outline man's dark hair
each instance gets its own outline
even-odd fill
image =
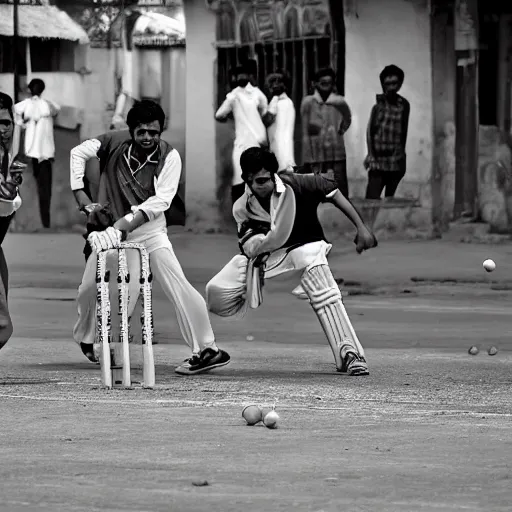
[[[250,73],[247,67],[243,65],[239,65],[235,67],[234,67],[232,71],[232,75],[236,77],[237,76],[241,74],[245,74],[249,75]]]
[[[291,77],[289,73],[285,70],[283,69],[277,69],[277,70],[267,76],[266,80],[268,84],[271,79],[276,77],[276,75],[280,75],[282,78],[283,83],[287,91],[291,91]]]
[[[127,115],[126,122],[129,128],[130,133],[133,133],[138,126],[142,124],[147,124],[155,121],[159,122],[161,131],[163,131],[165,122],[165,114],[160,105],[153,101],[149,100],[142,100],[135,103],[129,111]]]
[[[397,76],[399,81],[399,84],[402,85],[405,77],[404,72],[402,69],[395,65],[387,65],[381,72],[379,76],[380,81],[382,85],[383,85],[385,78],[392,76]]]
[[[242,178],[245,182],[249,177],[249,176],[257,173],[263,169],[269,171],[273,176],[277,173],[279,166],[276,156],[272,152],[260,147],[252,147],[245,150],[241,155],[240,160],[240,164],[242,171]]]
[[[35,77],[28,85],[28,87],[31,93],[38,96],[42,94],[45,89],[45,84],[43,80],[36,78]]]
[[[330,77],[334,80],[333,81],[337,78],[336,77],[335,71],[331,68],[322,68],[316,72],[314,79],[317,83],[321,78],[326,77]]]
[[[12,98],[8,95],[4,93],[0,92],[0,110],[4,109],[8,111],[10,115],[11,119],[13,119],[13,102]]]

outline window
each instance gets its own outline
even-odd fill
[[[296,110],[295,149],[296,158],[300,163],[301,147],[301,121],[299,111],[303,97],[313,92],[312,84],[314,73],[320,68],[333,66],[332,41],[329,36],[315,36],[310,38],[294,39],[288,39],[265,43],[250,43],[238,46],[230,45],[218,48],[217,69],[217,105],[221,104],[227,94],[233,87],[233,79],[229,72],[238,65],[252,58],[257,62],[257,74],[258,86],[264,91],[265,77],[276,69],[285,69],[291,78],[291,90],[289,94],[294,103]]]
[[[0,36],[0,73],[14,73],[13,47],[13,38],[11,37]],[[15,53],[15,56],[19,74],[24,75],[26,74],[26,60],[25,56],[26,52],[26,39],[23,38],[19,38]]]
[[[335,13],[343,18],[343,7],[339,5],[340,0],[330,0],[328,9],[325,3],[312,3],[308,6],[298,6],[293,2],[268,2],[264,0],[254,0],[251,5],[220,0],[217,11],[217,106],[222,103],[226,95],[234,86],[231,72],[233,68],[248,61],[255,61],[258,86],[265,92],[265,78],[271,73],[279,69],[285,69],[291,78],[291,88],[289,94],[296,108],[295,151],[296,158],[300,164],[302,130],[301,125],[300,106],[304,97],[313,92],[313,77],[318,68],[331,67],[340,72],[337,82],[339,91],[343,94],[344,86],[344,31],[332,30],[330,24]],[[331,3],[337,7],[334,11]],[[337,39],[342,39],[339,45]]]
[[[32,38],[30,41],[30,46],[31,68],[34,73],[43,72],[71,72],[75,71],[74,60],[75,42],[53,39],[46,39]],[[13,37],[8,37],[0,36],[0,73],[13,73],[14,69],[13,60]],[[15,54],[18,71],[20,75],[27,75],[26,56],[26,50],[27,38],[19,38]]]

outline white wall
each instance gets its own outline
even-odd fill
[[[217,214],[215,206],[216,175],[215,164],[214,77],[214,68],[216,52],[213,44],[215,40],[216,20],[215,14],[206,8],[205,0],[187,0],[184,5],[187,36],[186,51],[186,123],[187,205],[190,216],[190,223],[201,223],[203,218],[212,222]]]
[[[0,91],[4,93],[9,95],[10,97],[14,99],[14,78],[12,73],[1,73],[0,76]]]

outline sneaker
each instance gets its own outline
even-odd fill
[[[230,362],[230,357],[228,353],[220,349],[217,351],[211,348],[206,348],[198,355],[194,355],[190,358],[185,360],[183,364],[176,368],[175,372],[182,375],[192,375],[202,373],[226,365]]]
[[[94,346],[93,344],[80,343],[80,347],[82,351],[82,352],[88,359],[90,361],[96,364],[99,364],[99,358],[95,355]]]
[[[354,352],[348,352],[343,362],[341,370],[338,370],[342,373],[346,373],[350,376],[354,376],[369,375],[369,371],[367,363],[363,357]]]

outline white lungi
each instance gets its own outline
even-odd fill
[[[243,317],[249,308],[246,296],[247,267],[249,259],[245,256],[240,254],[232,258],[224,268],[215,276],[209,282],[206,286],[206,299],[209,310],[219,316],[239,318]],[[264,278],[269,279],[293,271],[305,270],[312,267],[323,264],[328,265],[327,256],[333,246],[324,241],[318,241],[301,246],[288,252],[283,249],[273,252],[265,263]]]
[[[188,281],[175,254],[167,233],[167,228],[164,214],[160,214],[156,219],[141,226],[128,235],[127,241],[145,245],[150,257],[151,270],[155,280],[159,282],[164,292],[175,308],[181,333],[194,354],[197,354],[206,347],[216,347],[214,334],[211,325],[205,301],[201,295]],[[77,303],[78,307],[78,319],[73,330],[73,336],[76,343],[94,344],[96,330],[96,297],[97,293],[96,280],[96,268],[97,256],[94,252],[88,259],[81,284],[78,291]],[[135,250],[127,250],[127,258],[130,275],[128,316],[132,315],[136,305],[140,289],[140,262]],[[112,273],[112,264],[118,259],[115,251],[107,256],[107,264],[111,270],[111,276],[117,276],[117,265]],[[117,316],[117,303],[111,300],[112,320]],[[117,279],[111,277],[111,283],[117,284]]]

